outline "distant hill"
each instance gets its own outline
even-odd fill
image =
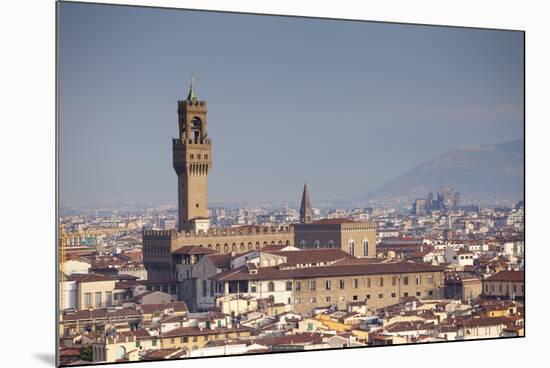
[[[459,192],[466,198],[481,198],[500,199],[515,198],[520,199],[523,195],[523,171],[524,167],[523,146],[522,139],[504,143],[466,148],[449,152],[419,165],[407,172],[387,182],[373,192],[367,194],[367,198],[398,197],[423,198],[430,191],[437,192],[441,185],[450,187]]]

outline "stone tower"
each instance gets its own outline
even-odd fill
[[[178,177],[178,204],[179,230],[190,232],[206,231],[210,225],[209,221],[207,204],[208,182],[208,174],[211,167],[211,141],[207,136],[207,106],[206,101],[199,101],[196,96],[194,88],[194,82],[192,79],[187,99],[183,101],[178,101],[178,114],[179,138],[173,139],[173,165]]]
[[[312,221],[312,213],[310,196],[308,191],[307,184],[304,184],[304,186],[301,204],[300,211],[300,223],[304,224],[305,223],[311,223]]]

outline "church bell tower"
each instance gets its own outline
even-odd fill
[[[211,141],[207,136],[207,106],[206,101],[199,101],[196,96],[192,79],[187,99],[178,101],[178,116],[179,138],[173,138],[173,166],[178,178],[178,216],[179,231],[193,232],[206,231],[210,224],[207,205],[208,183],[208,174],[211,167]]]

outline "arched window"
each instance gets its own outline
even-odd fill
[[[253,248],[253,246],[251,242],[249,242],[248,245],[248,249],[250,252]]]
[[[216,251],[219,252],[220,252],[220,244],[216,244]]]
[[[212,249],[212,245],[210,244],[209,243],[207,247],[210,249]]]
[[[245,247],[244,243],[240,243],[240,251],[243,252],[245,251]]]
[[[256,242],[255,247],[257,249],[261,248],[260,247],[260,243],[258,242]]]
[[[229,250],[228,244],[226,242],[224,245],[224,252],[228,252]]]
[[[285,244],[288,246],[290,245],[290,241],[288,239]]]
[[[283,243],[284,242],[280,241],[279,240],[278,245],[282,245]]]
[[[367,239],[364,239],[363,242],[363,254],[364,256],[368,256],[369,252],[369,243]]]
[[[236,245],[237,244],[233,243],[231,249],[232,251],[236,251]]]
[[[349,247],[349,254],[353,256],[355,255],[355,244],[353,239],[350,239],[348,243]]]
[[[315,240],[314,244],[314,248],[320,248],[320,242],[319,240]]]
[[[332,240],[329,240],[328,245],[329,248],[334,248],[335,244],[336,243]]]
[[[303,241],[300,241],[300,248],[306,248],[307,246],[307,242],[305,240],[301,240]]]
[[[270,281],[268,284],[268,291],[270,292],[274,292],[274,283]]]

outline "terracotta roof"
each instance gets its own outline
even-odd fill
[[[195,255],[216,253],[216,251],[212,249],[204,247],[198,246],[182,246],[171,253],[174,254]]]
[[[91,273],[87,274],[73,274],[68,276],[69,281],[75,281],[80,283],[95,282],[109,281],[113,281],[115,280],[111,277],[100,274],[94,273]]]
[[[208,335],[228,333],[237,332],[249,332],[252,330],[248,327],[237,327],[231,328],[217,327],[212,329],[206,328],[201,329],[196,327],[181,327],[169,331],[160,335],[159,337],[164,338],[176,337],[183,336],[191,336]]]
[[[330,225],[348,223],[354,223],[356,222],[351,219],[347,218],[326,218],[328,219],[323,219],[313,222],[315,224],[326,224]]]
[[[483,326],[503,324],[505,325],[514,324],[514,319],[504,316],[498,317],[473,317],[461,319],[457,319],[455,323],[458,326],[463,326],[467,327],[476,326]]]
[[[146,353],[143,357],[144,360],[152,360],[172,358],[177,358],[184,354],[186,350],[182,349],[172,348],[173,349],[165,348],[163,349],[158,349],[152,350]]]
[[[64,321],[74,321],[78,320],[99,319],[117,317],[133,317],[140,318],[141,315],[140,312],[132,308],[112,309],[104,309],[84,310],[80,310],[80,311],[64,313],[62,319]]]
[[[322,249],[309,249],[290,251],[267,251],[267,253],[286,257],[286,264],[291,265],[313,263],[327,262],[354,257],[340,249],[334,248],[324,248]]]
[[[230,254],[211,254],[207,256],[210,261],[218,268],[230,268],[230,264],[231,260],[235,257]]]
[[[501,271],[485,279],[484,281],[508,281],[523,282],[524,280],[524,272],[522,271]]]
[[[156,312],[161,312],[167,309],[172,309],[176,312],[187,312],[188,310],[186,303],[182,302],[172,302],[170,303],[152,304],[140,305],[139,308],[144,314],[152,314]]]
[[[311,343],[321,343],[325,335],[317,333],[298,333],[298,334],[273,337],[266,337],[254,340],[254,343],[267,346],[280,345],[305,345]]]
[[[373,264],[341,265],[336,264],[325,266],[310,267],[304,268],[281,269],[277,266],[259,268],[256,274],[248,274],[246,265],[244,266],[222,272],[212,277],[212,279],[220,281],[253,280],[287,279],[302,278],[331,277],[373,274],[411,273],[418,272],[440,272],[444,270],[440,267],[424,264],[408,262],[396,262],[394,263],[377,263]]]

